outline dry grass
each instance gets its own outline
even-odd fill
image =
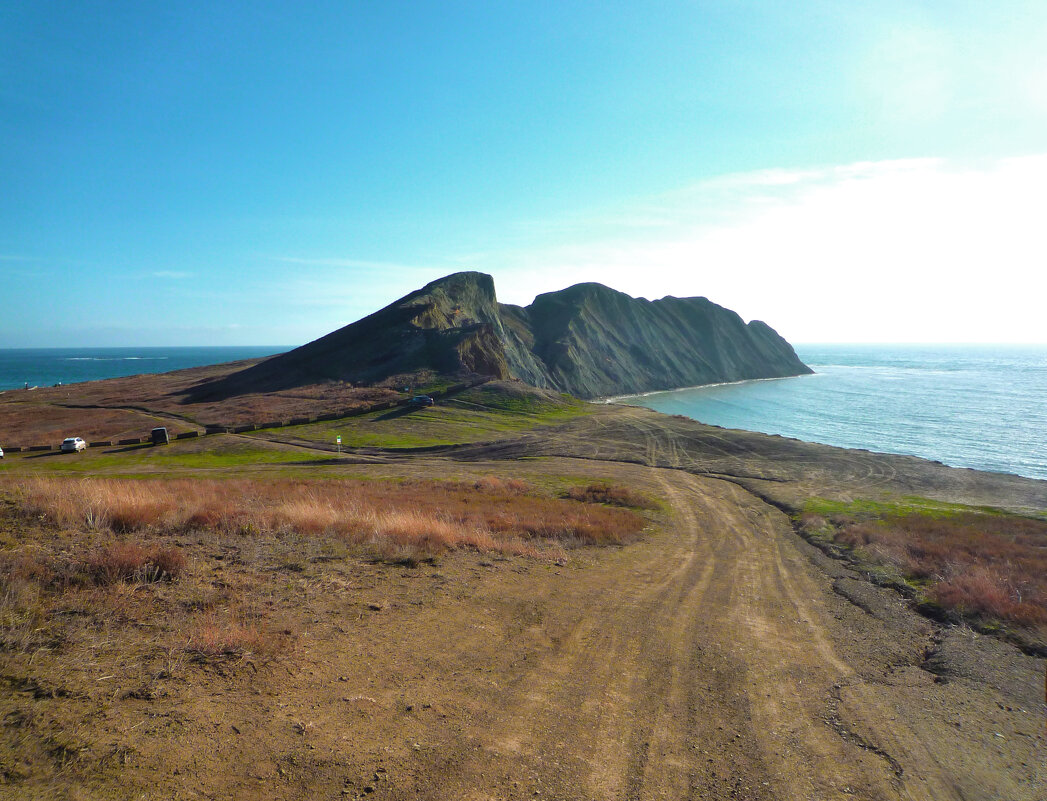
[[[7,588],[26,583],[51,588],[64,588],[114,584],[118,582],[149,583],[176,578],[186,568],[186,559],[180,549],[153,542],[148,544],[130,541],[116,541],[80,554],[45,554],[35,551],[16,550],[0,553],[0,573]]]
[[[1028,631],[1041,641],[1047,642],[1047,522],[1013,516],[968,512],[948,515],[919,513],[888,514],[878,519],[857,519],[845,515],[832,517],[829,521],[817,515],[805,515],[800,522],[809,531],[825,530],[831,522],[833,542],[850,547],[877,564],[887,565],[922,586],[927,599],[950,612],[971,620],[1002,623]]]
[[[47,619],[47,610],[44,598],[45,589],[38,581],[20,575],[17,565],[9,566],[15,568],[8,572],[9,565],[0,565],[0,651],[28,652],[44,646],[48,639],[45,630]]]
[[[582,502],[643,509],[657,509],[657,505],[648,497],[627,487],[602,483],[596,483],[581,487],[573,487],[567,490],[565,497]]]
[[[208,709],[231,688],[284,688],[288,674],[315,667],[332,637],[358,637],[345,662],[365,662],[372,651],[385,648],[385,632],[408,632],[419,643],[413,624],[414,604],[444,603],[491,581],[516,583],[521,560],[479,558],[469,551],[559,560],[570,543],[626,541],[639,533],[646,520],[633,512],[554,498],[519,480],[491,476],[460,481],[225,480],[0,480],[0,685],[11,685],[0,734],[0,752],[19,757],[0,760],[0,786],[14,764],[26,781],[55,774],[69,780],[91,774],[117,737],[133,760],[140,740],[151,737],[160,751],[170,742],[186,743],[182,728],[168,727],[167,710]],[[412,565],[447,553],[438,567],[411,570],[389,569],[387,563]],[[10,711],[43,710],[14,726]]]
[[[489,477],[470,483],[425,481],[409,482],[317,481],[181,480],[163,481],[30,479],[18,485],[17,492],[24,511],[62,527],[82,527],[121,534],[176,534],[202,530],[232,533],[288,533],[344,540],[383,553],[399,553],[412,548],[424,559],[454,548],[525,553],[544,540],[563,545],[624,543],[639,535],[646,521],[634,512],[533,494],[531,486],[520,480]],[[119,562],[125,554],[118,549],[107,556],[110,562]],[[151,563],[166,571],[170,565],[157,563],[158,553]]]
[[[158,544],[147,546],[134,542],[115,542],[100,549],[89,555],[85,563],[85,572],[98,583],[109,584],[119,581],[142,582],[152,582],[175,578],[184,570],[186,562],[185,557],[179,549],[174,547],[165,547]]]
[[[171,413],[204,424],[236,425],[319,415],[364,407],[401,398],[400,393],[377,387],[355,387],[338,381],[296,388],[292,391],[250,393],[232,398],[186,402],[185,394],[200,383],[220,379],[253,362],[246,361],[182,370],[170,373],[134,376],[23,391],[9,391],[0,395],[0,430],[18,433],[18,442],[6,440],[2,443],[22,445],[56,443],[68,435],[78,435],[90,440],[145,436],[156,424],[164,424],[174,433],[192,429],[194,425],[174,422],[168,417],[161,420],[150,413]],[[126,410],[131,398],[135,406],[146,411],[140,413]]]
[[[528,482],[522,479],[510,478],[506,479],[494,476],[487,476],[479,479],[473,484],[474,488],[481,491],[489,493],[496,493],[516,495],[529,493],[534,491],[534,487]]]
[[[279,649],[279,641],[273,633],[257,622],[248,620],[236,615],[221,616],[210,612],[192,627],[184,650],[201,659],[211,659],[228,657],[273,656]]]
[[[634,512],[539,495],[527,481],[489,477],[468,481],[326,481],[33,479],[0,483],[13,503],[0,516],[0,528],[18,533],[0,546],[0,660],[34,659],[37,653],[81,654],[94,661],[116,641],[141,675],[171,676],[171,663],[223,660],[266,661],[290,647],[293,627],[275,624],[294,595],[317,580],[317,564],[356,555],[366,561],[413,565],[459,549],[559,560],[570,545],[621,543],[637,537],[647,522]],[[125,669],[114,664],[109,674]]]
[[[66,542],[61,549],[45,550],[31,545],[0,552],[0,651],[26,652],[56,647],[66,638],[65,628],[57,617],[96,618],[107,623],[132,620],[138,617],[136,592],[141,587],[175,579],[186,570],[186,559],[181,549],[156,543],[114,542],[104,546],[70,549]]]

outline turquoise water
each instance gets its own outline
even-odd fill
[[[800,358],[816,371],[815,375],[678,390],[630,398],[627,402],[717,425],[776,434],[833,445],[920,456],[952,465],[1047,479],[1047,346],[990,346],[808,345],[795,347]]]
[[[147,373],[156,373],[250,358],[257,358],[288,350],[284,347],[245,346],[241,347],[122,348],[66,348],[0,349],[0,390],[38,386],[48,386]]]

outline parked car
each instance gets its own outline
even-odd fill
[[[60,449],[61,451],[66,453],[83,451],[87,447],[87,443],[80,437],[67,437],[62,443]]]
[[[409,405],[422,407],[423,406],[433,406],[435,402],[431,396],[427,395],[420,395],[414,397],[409,400]]]

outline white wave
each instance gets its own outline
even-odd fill
[[[148,361],[153,361],[168,360],[168,356],[127,356],[125,357],[65,357],[61,360],[68,361],[96,361],[100,362],[121,361],[135,361],[139,360]]]

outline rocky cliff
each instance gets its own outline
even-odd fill
[[[747,379],[789,376],[812,372],[797,357],[792,347],[771,328],[759,320],[746,324],[739,315],[703,298],[665,298],[653,301],[631,297],[599,284],[589,283],[538,296],[528,308],[505,307],[534,333],[532,350],[542,363],[547,383],[536,382],[587,397],[633,393]]]
[[[446,375],[475,374],[509,378],[590,398],[746,379],[789,376],[812,372],[797,357],[792,347],[766,324],[756,321],[747,324],[735,313],[702,298],[638,299],[596,283],[580,284],[561,291],[540,295],[527,308],[497,303],[492,276],[466,271],[437,280],[370,316],[287,353],[275,357],[206,388],[208,395],[281,388],[332,380],[373,383],[426,370]]]

